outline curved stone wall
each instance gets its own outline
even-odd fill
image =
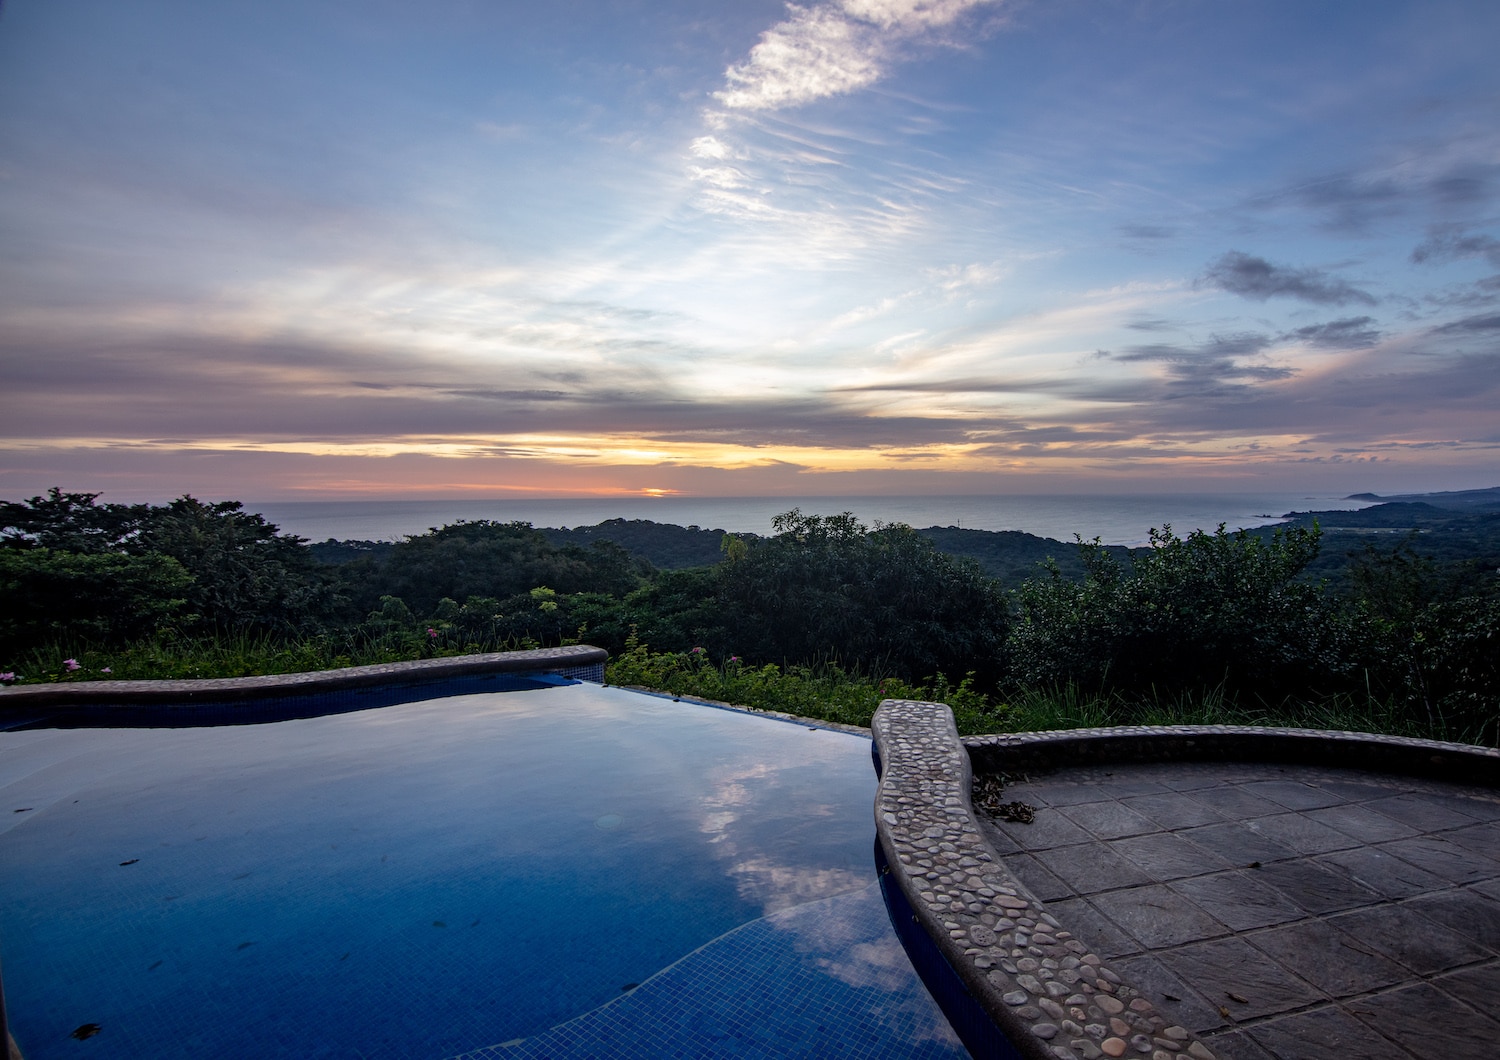
[[[876,828],[892,877],[942,956],[1019,1055],[1030,1060],[1089,1060],[1103,1056],[1150,1057],[1154,1060],[1213,1060],[1214,1053],[1185,1028],[1170,1024],[1147,999],[1076,938],[1007,870],[981,833],[970,803],[970,760],[946,705],[889,699],[877,709],[872,725],[882,770],[876,798]],[[1006,1052],[985,1042],[964,1040],[975,1056],[1004,1056]]]
[[[1150,1057],[1154,1060],[1210,1057],[1214,1053],[1186,1029],[1170,1025],[1139,992],[1076,939],[1006,868],[980,832],[970,801],[971,763],[982,771],[1020,774],[1077,766],[1135,762],[1210,761],[1329,764],[1384,773],[1434,777],[1453,782],[1500,788],[1500,749],[1346,732],[1231,726],[1145,726],[980,736],[959,741],[949,710],[940,704],[888,700],[875,715],[874,731],[884,770],[877,800],[877,829],[891,872],[938,951],[1021,1056],[1039,1058]]]

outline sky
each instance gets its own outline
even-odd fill
[[[1298,490],[1398,492],[1500,486],[1500,5],[1490,0],[635,0],[359,0],[8,0],[0,14],[0,497],[16,499],[59,486],[120,500],[640,495],[795,496]]]

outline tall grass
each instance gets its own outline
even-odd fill
[[[1113,692],[1088,691],[1072,684],[1055,688],[1016,688],[999,697],[976,690],[970,676],[955,684],[940,674],[919,684],[849,672],[831,663],[813,667],[748,666],[733,658],[714,663],[704,652],[653,652],[632,639],[626,652],[607,665],[609,682],[857,726],[867,726],[880,702],[887,697],[948,703],[960,735],[1136,725],[1213,724],[1344,730],[1482,743],[1493,734],[1425,724],[1387,702],[1345,696],[1270,704],[1234,702],[1221,687],[1191,694],[1129,698]]]

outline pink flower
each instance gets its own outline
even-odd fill
[[[112,668],[108,667],[105,667],[100,670],[101,673],[109,674],[112,673]]]
[[[67,671],[72,672],[79,670],[81,666],[75,658],[71,658],[64,660],[63,665]]]
[[[701,647],[695,647],[691,650],[691,654],[695,655],[704,653],[704,649]]]
[[[738,662],[742,661],[740,656],[735,655],[731,655],[728,661],[731,662]]]
[[[15,672],[4,672],[0,674],[0,683],[7,684],[13,683],[17,680],[17,676]]]
[[[438,635],[438,631],[432,627],[428,627],[427,633],[430,638],[436,638]]]

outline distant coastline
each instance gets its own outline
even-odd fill
[[[834,496],[729,498],[623,497],[552,500],[531,499],[372,501],[345,500],[246,502],[246,510],[259,512],[286,532],[313,540],[394,540],[459,520],[527,521],[540,528],[591,526],[612,518],[638,519],[737,533],[770,534],[773,517],[794,507],[810,513],[828,514],[850,511],[866,522],[902,522],[919,529],[934,527],[1019,532],[1070,542],[1078,535],[1110,544],[1134,546],[1146,543],[1149,529],[1167,523],[1181,535],[1196,529],[1211,531],[1223,522],[1232,530],[1278,524],[1294,511],[1357,510],[1377,502],[1340,493],[1265,492],[1132,495],[1035,495],[923,497]]]

